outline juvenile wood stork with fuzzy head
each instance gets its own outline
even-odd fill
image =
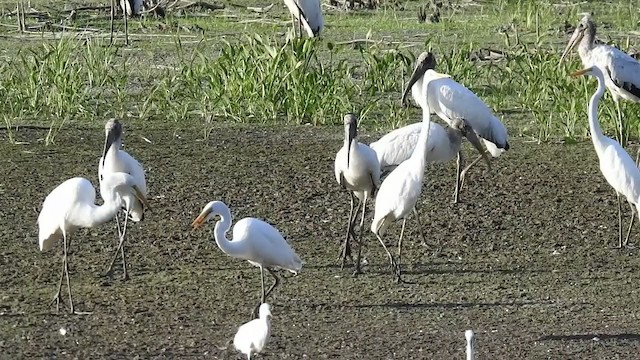
[[[614,47],[605,44],[595,45],[596,27],[590,15],[586,14],[579,22],[561,57],[561,63],[573,49],[578,45],[578,53],[584,67],[598,66],[603,73],[606,87],[610,92],[615,103],[618,117],[619,139],[622,144],[626,142],[623,135],[623,128],[620,98],[640,104],[640,64],[636,59]]]
[[[429,52],[424,52],[418,57],[414,71],[403,93],[402,102],[406,106],[409,91],[411,91],[413,99],[423,110],[428,107],[433,110],[436,114],[452,128],[460,130],[475,147],[478,141],[473,137],[479,136],[487,149],[493,157],[498,157],[504,151],[509,149],[507,129],[484,102],[471,91],[454,80],[448,75],[435,72],[436,60],[433,54]],[[467,166],[466,170],[485,157],[482,150],[481,155]],[[474,131],[464,131],[465,126],[469,126]]]

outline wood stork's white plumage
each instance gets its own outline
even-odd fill
[[[618,198],[619,232],[619,247],[626,246],[628,242],[630,230],[633,223],[633,217],[632,217],[626,239],[622,241],[622,228],[621,201],[620,196],[624,196],[631,206],[632,211],[640,211],[640,170],[634,161],[618,142],[605,136],[602,132],[597,117],[598,104],[605,91],[605,76],[598,66],[592,66],[572,74],[572,76],[579,76],[584,74],[596,77],[598,81],[598,88],[591,98],[588,107],[588,116],[591,136],[594,147],[599,160],[600,169],[606,180],[615,190]]]
[[[407,96],[410,89],[414,100],[423,110],[427,105],[444,121],[452,128],[462,130],[461,126],[468,124],[474,131],[466,132],[466,136],[472,144],[476,145],[478,140],[473,138],[478,134],[493,157],[497,157],[505,150],[509,150],[508,135],[505,127],[486,104],[472,92],[464,86],[453,80],[449,75],[437,73],[434,69],[436,65],[435,57],[429,52],[423,52],[418,58],[414,72],[407,85],[402,97],[402,103],[406,104]],[[481,156],[469,164],[467,170],[484,157],[481,150]]]
[[[322,13],[321,5],[319,0],[283,0],[289,11],[292,18],[292,22],[294,29],[294,33],[296,30],[296,20],[298,23],[297,29],[301,37],[303,28],[309,37],[314,37],[319,35],[324,26],[324,21]]]
[[[416,204],[421,193],[426,161],[426,152],[428,141],[430,121],[429,104],[423,110],[423,125],[416,145],[410,158],[399,165],[384,179],[376,196],[374,218],[371,225],[371,230],[376,236],[388,255],[397,281],[401,282],[401,270],[400,265],[402,240],[407,218],[411,212],[415,210]],[[398,261],[396,262],[384,243],[382,237],[387,227],[392,223],[401,219],[403,220],[398,246]]]
[[[119,121],[112,119],[105,124],[105,141],[103,154],[99,161],[98,174],[101,181],[106,174],[117,173],[122,172],[130,175],[139,191],[147,198],[147,188],[144,170],[140,163],[128,153],[122,149],[122,126]],[[127,230],[128,220],[139,222],[144,219],[145,205],[135,197],[131,196],[124,196],[124,225],[121,230],[117,213],[116,219],[119,242],[117,249],[107,271],[107,275],[112,274],[114,265],[119,253],[122,257],[123,271],[124,280],[128,277],[124,244]]]
[[[584,67],[598,66],[603,73],[606,86],[611,93],[617,109],[619,132],[619,138],[622,143],[625,143],[623,136],[622,114],[619,102],[621,98],[627,100],[640,104],[640,63],[634,58],[622,51],[612,46],[603,44],[595,45],[596,30],[596,26],[588,13],[581,19],[561,57],[560,62],[578,45],[578,52]]]
[[[351,203],[346,238],[341,248],[342,266],[343,268],[346,257],[350,255],[349,237],[355,238],[353,231],[360,207],[362,207],[362,212],[360,226],[359,247],[355,268],[355,273],[360,273],[360,261],[363,242],[362,237],[366,212],[366,201],[372,197],[376,190],[380,185],[380,166],[376,153],[368,146],[359,142],[357,138],[357,117],[350,113],[344,116],[344,125],[345,135],[343,147],[337,152],[334,165],[334,169],[336,180],[342,187],[348,190],[351,196]],[[359,201],[354,213],[354,204],[356,196]]]
[[[474,330],[466,330],[465,332],[466,344],[466,359],[469,360],[474,360],[475,354],[475,335],[473,331]]]
[[[259,305],[264,303],[267,297],[279,283],[279,278],[273,270],[280,268],[296,274],[302,269],[302,262],[300,258],[276,228],[261,220],[254,218],[244,218],[237,222],[233,229],[233,237],[231,241],[226,238],[226,233],[230,230],[232,220],[229,208],[222,201],[211,201],[203,209],[199,215],[192,223],[193,228],[197,228],[216,216],[221,217],[214,227],[214,237],[217,245],[225,254],[237,258],[246,260],[251,264],[260,268],[262,287],[262,296],[260,302],[253,312],[256,317]],[[264,268],[272,275],[275,281],[271,287],[265,292],[264,281]]]
[[[68,237],[79,228],[87,228],[94,227],[107,222],[113,217],[123,204],[125,196],[134,196],[146,203],[145,195],[136,187],[134,179],[127,174],[119,173],[113,173],[105,176],[101,184],[101,189],[105,203],[99,206],[95,204],[96,196],[95,190],[89,180],[79,177],[67,180],[54,189],[45,199],[38,218],[40,251],[51,250],[59,240],[63,239],[63,263],[57,292],[54,299],[58,311],[61,297],[60,291],[62,286],[63,278],[66,274],[70,311],[75,312],[71,294],[67,255],[68,245]]]
[[[251,360],[251,355],[260,353],[266,345],[270,336],[272,314],[270,310],[270,305],[266,303],[260,304],[259,313],[259,317],[244,324],[239,327],[233,342],[236,349],[247,356],[247,360]]]
[[[455,128],[447,126],[446,128],[434,122],[430,126],[426,155],[426,163],[443,163],[457,157],[457,167],[456,182],[454,194],[454,202],[458,202],[458,196],[468,167],[461,171],[462,154],[461,154],[462,136],[474,130],[464,121],[459,127]],[[371,148],[376,152],[383,174],[392,170],[401,163],[409,158],[413,152],[423,123],[415,123],[396,129],[385,135],[377,141],[370,144]],[[486,157],[478,138],[470,134],[476,143],[472,144]]]
[[[120,7],[122,11],[125,25],[125,42],[128,46],[129,43],[128,36],[128,17],[136,17],[141,15],[143,7],[143,0],[120,0]],[[110,42],[113,43],[114,26],[114,22],[116,9],[116,0],[111,0],[111,17],[110,21],[111,31],[111,35]]]

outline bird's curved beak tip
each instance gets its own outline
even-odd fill
[[[201,227],[204,223],[206,216],[205,214],[201,214],[191,223],[191,227],[195,230]]]
[[[583,75],[590,70],[588,67],[587,69],[583,69],[572,73],[569,75],[572,77],[577,77]]]

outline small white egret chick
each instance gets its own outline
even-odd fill
[[[234,345],[236,349],[246,355],[248,360],[250,360],[252,355],[260,353],[266,345],[270,337],[271,319],[272,315],[270,309],[270,305],[266,303],[261,303],[259,310],[259,317],[240,326],[234,338]]]
[[[466,330],[465,334],[466,340],[466,359],[469,360],[473,360],[474,358],[475,346],[475,335],[473,331],[474,330]]]

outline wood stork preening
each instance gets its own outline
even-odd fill
[[[261,220],[254,218],[244,218],[238,221],[233,228],[233,238],[229,241],[225,234],[230,230],[232,220],[229,208],[222,201],[210,201],[203,209],[199,215],[192,223],[192,227],[196,229],[212,218],[219,216],[220,220],[216,222],[214,230],[214,237],[217,245],[224,253],[232,257],[246,260],[251,264],[260,268],[262,287],[262,294],[260,302],[253,312],[253,316],[256,317],[260,304],[264,304],[267,297],[279,283],[279,278],[273,270],[279,268],[286,270],[296,274],[302,269],[302,262],[300,258],[276,228]],[[275,280],[271,287],[265,293],[264,280],[264,272],[265,268]]]
[[[247,360],[251,360],[251,355],[260,353],[266,345],[270,336],[272,314],[270,310],[270,305],[266,303],[260,304],[259,313],[259,317],[248,322],[240,326],[234,338],[233,342],[236,349],[247,356]]]
[[[107,222],[114,216],[124,203],[124,197],[131,196],[135,197],[145,204],[145,196],[137,187],[134,180],[130,175],[122,173],[112,173],[106,175],[100,185],[104,204],[99,206],[95,204],[96,196],[95,190],[89,180],[79,177],[69,179],[58,186],[45,198],[38,220],[39,232],[39,243],[41,251],[51,250],[61,238],[63,242],[63,263],[57,292],[53,300],[56,304],[56,309],[59,310],[63,278],[66,276],[70,312],[75,312],[71,293],[67,254],[69,245],[67,238],[79,228],[87,228],[94,227]]]
[[[604,93],[605,89],[605,77],[599,66],[592,66],[571,74],[575,77],[582,75],[590,75],[596,77],[598,84],[597,90],[592,96],[589,102],[588,109],[588,115],[590,131],[595,150],[599,160],[600,170],[609,184],[615,189],[618,200],[619,242],[619,248],[627,245],[632,225],[634,220],[633,211],[640,211],[640,170],[632,158],[617,141],[607,137],[602,133],[597,117],[598,104]],[[621,196],[624,196],[631,207],[632,213],[632,217],[627,235],[623,243],[622,214]]]
[[[324,26],[324,21],[322,13],[321,5],[319,0],[284,0],[284,2],[290,12],[295,34],[297,29],[300,37],[302,37],[302,29],[306,32],[309,37],[315,37],[319,35]],[[298,25],[296,28],[296,21]]]
[[[119,121],[112,119],[105,124],[105,141],[103,153],[100,159],[98,171],[101,183],[105,175],[113,173],[125,173],[131,176],[138,190],[146,197],[147,195],[147,188],[144,170],[140,163],[128,153],[122,149],[122,127]],[[128,275],[124,245],[127,233],[128,220],[139,222],[144,219],[144,215],[146,203],[141,202],[138,198],[131,196],[124,196],[124,225],[121,230],[118,214],[115,215],[119,240],[118,247],[107,270],[106,275],[111,275],[113,271],[113,267],[119,253],[122,257],[123,273],[123,279],[128,279]]]
[[[360,272],[360,261],[363,242],[362,238],[366,211],[367,200],[373,196],[376,190],[380,185],[380,166],[375,152],[368,146],[357,141],[357,117],[350,113],[344,116],[344,143],[341,149],[337,152],[334,167],[335,176],[338,183],[350,193],[351,199],[351,204],[347,229],[346,238],[341,248],[342,268],[344,267],[346,257],[350,255],[350,249],[349,240],[352,236],[355,241],[354,228],[360,207],[362,207],[362,212],[360,224],[360,233],[358,239],[358,255],[356,260],[355,269],[356,274]],[[354,209],[355,197],[359,199],[358,206]]]
[[[460,126],[453,127],[447,126],[446,128],[436,123],[431,123],[427,146],[426,163],[443,163],[457,157],[457,166],[456,181],[454,193],[454,201],[457,202],[464,179],[468,167],[461,171],[462,154],[461,154],[462,136],[473,138],[472,143],[485,158],[487,162],[489,161],[478,139],[467,122],[459,119],[454,119],[461,122]],[[370,144],[371,148],[376,152],[381,169],[383,175],[391,170],[410,157],[413,152],[417,142],[422,125],[422,123],[415,123],[394,130],[382,137],[377,141]]]
[[[418,218],[415,208],[421,193],[426,161],[426,152],[429,134],[430,116],[429,103],[423,109],[423,122],[417,143],[410,158],[400,164],[384,179],[376,196],[374,218],[371,225],[371,230],[376,236],[389,256],[391,267],[394,272],[397,282],[401,282],[401,247],[407,218],[413,210]],[[384,243],[382,237],[389,224],[402,219],[402,227],[398,244],[398,258],[396,262]]]
[[[465,332],[466,344],[466,359],[469,360],[474,360],[475,354],[475,335],[473,331],[474,330],[466,330]]]
[[[414,71],[404,91],[402,98],[402,103],[407,105],[407,96],[410,89],[415,102],[424,110],[427,105],[444,121],[452,128],[460,130],[476,148],[479,141],[475,135],[479,135],[486,147],[493,157],[497,157],[505,150],[509,150],[508,136],[506,128],[483,101],[467,88],[453,80],[449,75],[437,73],[435,70],[436,62],[434,55],[429,52],[424,52],[418,57]],[[481,150],[481,155],[467,166],[466,171],[481,159],[487,159]],[[474,131],[465,131],[464,126],[469,125]]]
[[[120,7],[123,12],[123,16],[125,25],[125,44],[128,45],[129,44],[128,33],[128,17],[136,17],[141,15],[143,7],[143,0],[120,0]],[[116,0],[111,0],[111,14],[110,23],[111,31],[110,42],[113,43],[114,25],[114,21],[116,10]]]
[[[588,13],[580,20],[561,57],[560,62],[569,54],[572,49],[578,46],[578,52],[584,68],[596,66],[603,72],[606,86],[609,90],[615,103],[618,117],[619,139],[622,144],[626,143],[623,132],[622,115],[620,105],[620,98],[640,104],[640,63],[628,54],[612,46],[601,44],[595,45],[596,26]]]

